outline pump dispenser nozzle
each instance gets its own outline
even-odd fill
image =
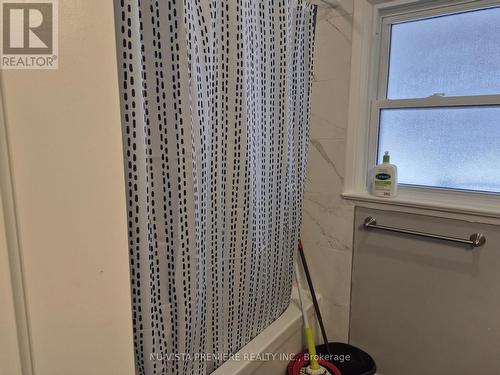
[[[383,163],[390,163],[390,158],[389,151],[385,151],[383,158]]]

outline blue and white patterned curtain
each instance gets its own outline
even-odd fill
[[[289,306],[292,283],[293,259],[301,218],[308,139],[309,96],[312,73],[315,9],[305,4],[284,0],[115,0],[127,193],[130,259],[136,365],[138,374],[207,374],[222,364],[224,354],[236,352],[277,318]]]

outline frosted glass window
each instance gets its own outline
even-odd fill
[[[385,150],[390,151],[392,163],[397,164],[399,181],[403,184],[492,192],[500,192],[500,106],[486,106],[480,107],[410,108],[380,109],[380,118],[378,163],[382,163],[382,157]]]
[[[436,93],[443,93],[447,96],[464,96],[500,94],[500,8],[496,7],[395,24],[391,28],[391,35],[387,99],[420,98],[428,97]]]

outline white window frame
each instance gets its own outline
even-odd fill
[[[427,1],[405,0],[388,1],[366,0],[356,0],[353,21],[354,28],[353,35],[350,96],[348,130],[346,173],[343,197],[347,199],[437,210],[497,217],[500,216],[500,194],[419,186],[400,185],[398,197],[389,199],[372,196],[369,191],[369,171],[375,166],[377,154],[380,110],[386,108],[445,107],[491,105],[500,105],[500,95],[449,97],[432,96],[427,98],[386,100],[387,85],[378,82],[387,83],[390,29],[391,24],[408,20],[426,18],[443,14],[457,13],[473,9],[500,5],[500,0]]]

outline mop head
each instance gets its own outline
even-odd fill
[[[310,362],[307,357],[306,353],[299,353],[291,360],[288,366],[288,375],[329,375],[327,374],[336,375],[342,375],[338,368],[333,364],[323,360],[319,358],[320,370],[314,370],[310,369]]]

